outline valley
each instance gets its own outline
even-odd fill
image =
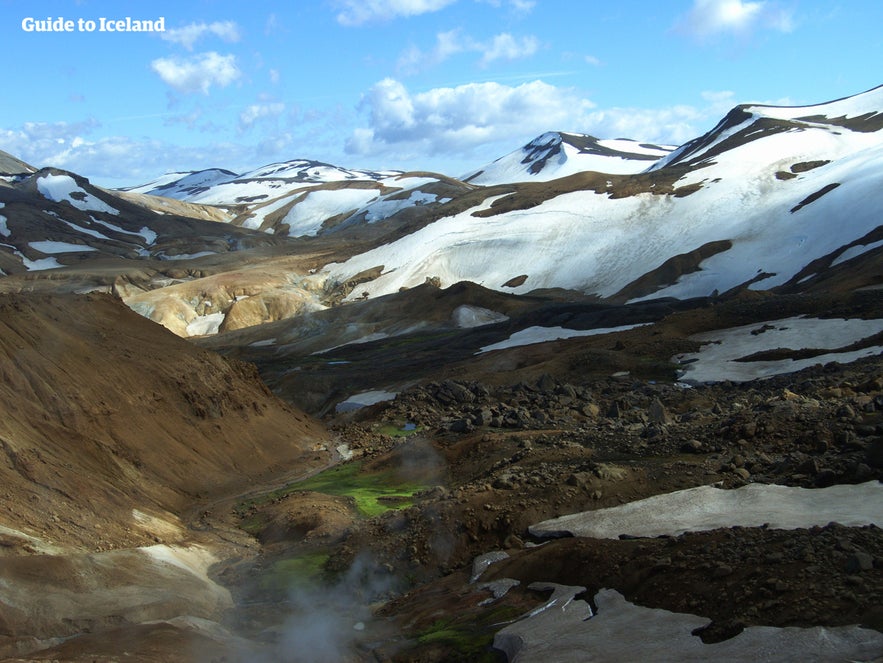
[[[0,151],[0,477],[0,659],[16,661],[465,661],[596,660],[759,660],[877,660],[883,653],[883,228],[883,87],[811,107],[737,106],[706,134],[677,147],[554,131],[460,178],[425,172],[351,170],[301,158],[238,174],[223,168],[167,176],[126,190],[106,190],[67,170],[38,169]]]

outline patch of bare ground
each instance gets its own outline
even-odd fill
[[[802,208],[814,202],[826,194],[840,186],[840,183],[832,183],[823,187],[819,190],[809,195],[792,208],[789,212],[794,213],[798,211]]]

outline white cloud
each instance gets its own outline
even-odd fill
[[[539,49],[539,42],[535,37],[529,36],[518,39],[507,33],[503,33],[494,37],[491,43],[483,51],[481,62],[482,65],[486,65],[496,60],[513,60],[531,56]]]
[[[240,130],[244,130],[253,126],[256,122],[267,119],[277,118],[284,112],[286,107],[284,103],[280,102],[270,102],[272,103],[254,104],[250,105],[243,110],[239,116],[239,122]]]
[[[438,11],[457,0],[337,0],[336,5],[340,10],[336,18],[339,23],[346,26],[358,26],[369,22],[390,20],[402,16],[413,16]]]
[[[377,83],[364,94],[359,107],[367,121],[350,133],[346,146],[347,153],[364,156],[384,157],[395,163],[409,160],[426,162],[429,158],[446,157],[463,161],[505,154],[546,131],[557,130],[587,133],[603,138],[626,138],[662,144],[681,144],[707,131],[733,104],[732,92],[706,92],[700,106],[682,105],[659,108],[599,108],[576,89],[551,85],[539,80],[514,86],[490,82],[412,93],[399,81],[388,78]]]
[[[594,104],[568,88],[557,88],[539,80],[514,87],[492,82],[467,84],[453,88],[438,88],[412,95],[401,82],[388,78],[374,85],[363,97],[359,107],[368,114],[369,126],[355,130],[347,143],[347,152],[358,154],[396,152],[433,155],[456,152],[499,140],[511,140],[511,136],[542,132],[549,128],[570,126],[572,118],[586,115]]]
[[[497,60],[513,60],[528,57],[536,53],[540,45],[539,40],[533,36],[515,37],[507,33],[501,33],[486,41],[477,40],[466,34],[460,28],[436,34],[436,45],[430,52],[425,52],[413,45],[404,51],[397,61],[397,70],[404,74],[413,74],[429,66],[436,65],[458,54],[468,52],[481,54],[479,65],[484,67]]]
[[[223,56],[215,52],[208,52],[196,55],[186,59],[176,57],[155,59],[151,63],[151,69],[158,74],[163,81],[180,92],[186,93],[201,92],[207,95],[212,85],[225,87],[238,79],[241,73],[236,64],[235,56],[231,54]]]
[[[793,28],[793,21],[791,12],[764,1],[726,0],[694,0],[693,7],[678,23],[678,29],[697,38],[704,38],[723,33],[746,34],[758,28],[770,29],[782,32],[790,32]]]
[[[233,43],[239,41],[240,35],[238,25],[232,21],[216,22],[208,24],[204,22],[196,23],[191,23],[183,27],[167,30],[160,35],[163,40],[179,44],[192,51],[195,44],[202,37],[208,35],[214,35],[227,42]]]

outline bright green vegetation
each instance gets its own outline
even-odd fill
[[[490,663],[506,660],[502,653],[492,649],[494,635],[500,627],[499,623],[517,617],[520,611],[504,606],[478,616],[474,615],[457,618],[438,620],[418,635],[416,639],[419,645],[443,645],[451,650],[449,660],[475,661],[481,663]],[[479,623],[472,622],[477,616]]]
[[[287,591],[293,589],[303,589],[320,584],[325,573],[324,566],[330,556],[325,552],[314,552],[278,561],[274,563],[261,579],[261,587],[266,589]]]
[[[425,488],[422,484],[402,481],[396,477],[394,472],[388,471],[377,473],[362,473],[362,463],[355,462],[336,466],[303,481],[287,487],[288,492],[295,490],[307,490],[333,495],[353,497],[359,511],[363,516],[370,517],[379,515],[390,509],[399,509],[411,506],[413,494]]]
[[[395,424],[387,424],[378,428],[378,432],[382,434],[396,438],[401,437],[407,437],[423,430],[423,426],[416,426],[409,428],[405,425],[399,426]]]
[[[331,495],[352,497],[360,514],[365,517],[374,517],[392,509],[402,509],[411,506],[413,494],[428,487],[424,484],[400,480],[394,471],[372,472],[362,472],[362,462],[353,462],[338,465],[302,481],[296,482],[239,504],[236,510],[243,520],[239,525],[246,531],[256,535],[267,524],[265,518],[258,510],[256,514],[253,508],[280,500],[298,491],[312,491]]]

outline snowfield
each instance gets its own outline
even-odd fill
[[[507,339],[481,348],[476,354],[481,354],[491,351],[564,339],[597,335],[629,330],[651,323],[640,323],[608,328],[601,328],[586,330],[577,330],[560,327],[530,327],[519,331],[513,334]]]
[[[749,626],[733,638],[707,645],[694,632],[710,623],[705,617],[633,605],[615,590],[603,589],[593,596],[598,615],[593,615],[588,603],[574,598],[585,588],[546,585],[535,583],[528,587],[540,590],[556,589],[555,603],[545,610],[503,628],[494,638],[494,646],[505,652],[509,661],[553,661],[563,663],[582,663],[586,661],[649,661],[670,663],[720,661],[747,663],[785,661],[873,661],[883,650],[883,635],[876,631],[855,626],[813,628]]]
[[[92,195],[88,193],[78,186],[72,177],[65,175],[45,175],[37,178],[37,187],[40,193],[49,200],[55,202],[67,202],[77,209],[88,211],[103,212],[119,216],[119,211]]]
[[[78,244],[56,241],[33,241],[28,245],[44,254],[53,254],[70,253],[96,251],[94,247]]]
[[[704,344],[699,352],[679,355],[672,359],[683,367],[680,379],[686,382],[744,381],[797,371],[810,366],[835,361],[846,363],[883,352],[883,346],[877,345],[850,351],[834,351],[883,332],[883,319],[827,319],[794,317],[698,334],[690,338]],[[810,358],[755,361],[737,361],[758,352],[776,349],[800,350],[805,349],[833,350]]]
[[[774,529],[794,529],[825,525],[833,521],[845,526],[883,525],[883,483],[871,481],[857,485],[837,485],[826,488],[810,489],[777,485],[748,484],[737,489],[727,490],[704,486],[659,495],[619,506],[567,515],[541,522],[528,528],[532,535],[543,537],[569,535],[576,536],[613,539],[623,535],[646,537],[665,535],[676,536],[686,532],[704,531],[728,527],[757,527],[766,525]]]

